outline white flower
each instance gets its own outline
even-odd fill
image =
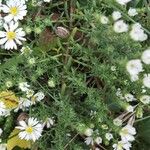
[[[127,142],[131,142],[135,140],[134,136],[136,133],[136,131],[134,127],[128,124],[129,125],[127,125],[121,129],[120,133],[119,133],[121,137],[122,141]]]
[[[141,58],[144,63],[146,64],[150,64],[150,49],[146,49],[148,50],[145,50],[142,54]]]
[[[20,109],[25,110],[23,109],[27,108],[31,106],[31,101],[30,100],[26,98],[20,97],[19,102],[19,104],[16,110],[15,111],[19,110]]]
[[[102,143],[102,138],[100,137],[98,137],[94,139],[95,143],[99,145],[100,144]]]
[[[0,102],[0,116],[6,116],[6,107],[3,102]]]
[[[35,103],[40,101],[44,99],[45,96],[43,92],[40,92],[36,93],[36,94],[32,96],[31,101],[32,104],[36,104]]]
[[[21,130],[19,133],[19,138],[22,139],[29,140],[33,140],[34,142],[40,138],[41,136],[42,130],[43,132],[43,127],[41,123],[38,122],[36,118],[29,118],[27,123],[24,121],[19,121],[20,126],[17,126],[16,128]]]
[[[100,20],[102,24],[108,24],[109,21],[108,17],[104,16],[101,16]]]
[[[4,11],[3,12],[8,14],[8,15],[4,17],[4,19],[6,22],[10,22],[12,20],[16,21],[21,20],[22,20],[25,15],[26,17],[27,12],[26,8],[27,8],[26,6],[22,1],[18,0],[8,0],[6,3],[6,5],[2,5],[2,8],[0,8]]]
[[[143,85],[148,88],[150,88],[150,74],[145,74],[143,80]]]
[[[4,143],[0,144],[0,150],[7,150],[7,144],[2,144]]]
[[[19,88],[24,92],[28,91],[30,86],[27,82],[22,82],[20,83],[19,84]]]
[[[126,107],[126,111],[131,112],[135,111],[134,110],[134,107],[130,105],[127,105]]]
[[[132,0],[116,0],[119,4],[124,5],[125,5]]]
[[[45,125],[48,129],[49,128],[54,125],[54,121],[53,118],[46,118],[46,119],[43,124],[43,128]]]
[[[88,137],[84,139],[86,140],[85,141],[86,145],[94,145],[94,141],[92,137]]]
[[[139,80],[139,78],[137,74],[133,75],[131,75],[130,78],[132,82],[134,82],[138,80]]]
[[[131,143],[127,142],[120,141],[116,144],[113,144],[113,146],[114,150],[130,150],[131,146]]]
[[[0,127],[0,137],[2,135],[3,131]]]
[[[34,92],[34,91],[30,89],[26,91],[26,97],[29,98],[33,96]]]
[[[133,59],[135,60],[131,60],[127,63],[126,68],[130,75],[137,75],[141,72],[143,71],[143,67],[140,59]]]
[[[121,119],[117,118],[113,120],[114,125],[119,126],[123,125],[121,124],[123,123]]]
[[[20,51],[21,51],[21,55],[26,54],[31,54],[32,52],[32,50],[27,46],[23,47],[22,48]]]
[[[150,104],[150,96],[148,95],[144,95],[140,97],[140,101],[144,104]]]
[[[4,29],[7,31],[0,31],[0,45],[4,45],[3,44],[5,45],[5,49],[17,49],[17,45],[16,44],[22,45],[22,42],[20,41],[25,41],[26,39],[24,38],[25,34],[25,33],[22,28],[18,28],[18,23],[14,23],[12,20],[10,23],[6,24],[5,22],[4,27]]]
[[[28,62],[30,65],[34,65],[36,61],[35,62],[35,58],[30,58],[28,61]]]
[[[143,28],[142,30],[142,26],[138,23],[135,23],[132,27],[132,29],[130,33],[130,37],[135,41],[140,41],[141,42],[147,40],[148,37],[146,33],[145,35]]]
[[[121,33],[129,31],[128,30],[128,26],[123,20],[119,20],[115,22],[113,28],[116,33]]]
[[[44,0],[44,2],[48,2],[47,3],[51,2],[51,0]]]
[[[114,136],[110,133],[106,133],[105,136],[105,137],[109,142],[113,137]]]
[[[136,100],[132,94],[128,93],[126,94],[124,95],[126,96],[124,96],[127,102],[135,101]]]
[[[119,11],[115,11],[112,13],[112,17],[114,21],[115,21],[119,19],[122,17],[121,13]]]
[[[84,132],[85,135],[87,136],[91,136],[93,133],[93,129],[89,128],[87,128]]]
[[[128,15],[130,16],[134,16],[138,14],[135,8],[130,8],[128,11]]]

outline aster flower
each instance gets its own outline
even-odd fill
[[[40,101],[44,99],[45,96],[43,92],[40,92],[36,93],[36,94],[32,96],[31,101],[32,104],[36,104],[35,103]]]
[[[121,5],[125,5],[132,0],[116,0],[116,2],[117,2]]]
[[[108,17],[104,16],[101,16],[100,20],[102,24],[108,24],[109,21]]]
[[[143,67],[140,59],[133,59],[135,60],[131,60],[127,63],[126,68],[130,75],[137,75],[141,72],[143,71]]]
[[[143,80],[143,85],[148,88],[150,88],[150,74],[145,74]]]
[[[134,16],[138,14],[135,8],[130,8],[128,11],[128,15],[130,16]]]
[[[112,13],[112,17],[114,21],[115,21],[119,19],[122,17],[121,13],[119,11],[115,11]]]
[[[145,35],[143,28],[142,30],[142,26],[138,23],[135,23],[132,27],[132,29],[130,33],[130,37],[135,41],[140,41],[141,42],[147,40],[148,37],[146,33]]]
[[[121,33],[129,31],[128,30],[128,26],[123,20],[119,20],[115,22],[113,28],[116,33]]]
[[[25,1],[23,0],[8,0],[7,2],[6,0],[6,5],[2,5],[2,8],[1,8],[3,12],[9,14],[5,16],[4,19],[6,22],[10,22],[12,20],[16,21],[21,20],[22,20],[25,15],[26,17],[27,12],[26,8],[27,8],[25,4]]]
[[[105,136],[105,137],[109,142],[112,138],[113,140],[113,135],[110,133],[106,133]]]
[[[28,91],[30,86],[27,82],[22,82],[20,83],[19,84],[19,88],[24,92]]]
[[[131,142],[135,140],[134,136],[136,133],[136,131],[134,127],[128,124],[129,125],[127,125],[121,129],[120,134],[122,141],[127,142],[131,141],[129,142]]]
[[[120,141],[116,144],[113,144],[113,146],[114,150],[130,150],[131,146],[131,143],[127,142]]]
[[[142,54],[141,58],[144,63],[146,64],[150,64],[150,49],[146,49],[148,50],[145,50]]]
[[[148,95],[144,95],[140,97],[140,101],[144,104],[150,104],[150,96]]]
[[[18,28],[18,23],[14,23],[12,20],[11,22],[7,24],[6,22],[4,25],[4,27],[5,31],[0,31],[0,45],[4,45],[5,49],[17,49],[17,44],[22,45],[22,42],[20,41],[25,41],[26,39],[24,38],[25,34],[25,33],[22,28]]]
[[[34,142],[40,138],[43,130],[43,127],[41,123],[39,123],[39,121],[35,118],[29,118],[27,122],[27,123],[24,121],[19,121],[20,126],[15,127],[20,130],[21,130],[19,133],[19,137],[20,139],[24,139],[28,141],[31,140],[35,141]]]

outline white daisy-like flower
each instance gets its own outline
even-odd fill
[[[134,8],[129,8],[128,13],[129,16],[134,16],[138,14],[136,9]]]
[[[150,104],[150,96],[148,95],[144,95],[140,97],[140,101],[144,104]]]
[[[26,97],[29,98],[33,96],[34,92],[34,91],[30,89],[26,91]]]
[[[108,17],[104,16],[101,16],[100,19],[101,23],[104,24],[108,24],[109,20]]]
[[[96,137],[94,140],[97,145],[98,143],[98,145],[102,143],[102,138],[100,137]]]
[[[116,0],[116,2],[117,2],[121,5],[125,5],[132,0]]]
[[[0,102],[0,116],[6,116],[7,112],[5,104],[2,102]]]
[[[31,51],[30,47],[26,46],[24,47],[22,47],[20,51],[21,51],[21,55],[26,54],[24,55],[28,54],[31,54],[32,53],[32,49]]]
[[[122,17],[121,13],[119,11],[115,11],[112,13],[112,17],[114,21],[115,21],[119,19]]]
[[[142,54],[141,58],[144,63],[146,64],[150,64],[150,48],[146,50],[142,53]]]
[[[117,118],[113,120],[114,125],[119,126],[121,126],[123,122],[121,119]]]
[[[43,127],[46,126],[46,128],[49,128],[54,125],[54,119],[52,118],[46,118],[46,119],[43,124]]]
[[[130,75],[137,75],[141,72],[143,71],[143,67],[140,59],[133,59],[135,60],[131,60],[127,63],[126,68]]]
[[[0,127],[0,137],[2,135],[3,131]]]
[[[4,27],[5,31],[0,31],[0,45],[5,45],[4,48],[9,50],[10,49],[17,49],[17,44],[22,45],[22,42],[20,41],[25,41],[26,39],[24,38],[25,34],[25,33],[22,28],[18,28],[18,23],[14,23],[12,20],[11,22],[7,24],[5,23],[4,22]]]
[[[139,80],[139,78],[137,74],[133,75],[131,75],[130,78],[132,82],[134,82],[138,80]]]
[[[31,101],[30,100],[26,98],[20,97],[18,107],[14,110],[17,111],[20,109],[24,110],[25,108],[29,108],[31,105]]]
[[[142,30],[142,26],[138,23],[135,23],[132,27],[132,29],[130,33],[130,37],[135,41],[140,41],[141,42],[147,40],[148,37],[146,33],[145,35],[143,28]]]
[[[135,140],[134,136],[136,133],[136,131],[134,127],[128,124],[126,126],[122,128],[119,134],[120,134],[122,141],[127,142],[131,142]]]
[[[120,141],[116,144],[113,144],[113,146],[114,150],[130,150],[131,146],[131,143],[122,141]]]
[[[32,96],[31,101],[32,104],[36,104],[35,103],[40,101],[44,99],[45,96],[43,92],[40,92],[36,93],[36,94]]]
[[[116,33],[121,33],[129,31],[128,30],[128,26],[123,20],[119,20],[115,22],[113,28]]]
[[[126,96],[124,96],[127,102],[135,101],[136,100],[134,96],[132,94],[128,93],[126,94],[124,95]]]
[[[19,88],[24,92],[28,91],[30,86],[27,82],[22,82],[20,83],[19,84]]]
[[[150,88],[150,74],[145,74],[143,80],[143,85],[148,88]]]
[[[87,128],[86,130],[85,128],[84,135],[88,136],[92,136],[93,132],[93,129],[89,128]]]
[[[85,141],[86,145],[94,145],[94,141],[92,137],[88,137],[84,139],[86,140]]]
[[[7,2],[6,0],[6,5],[2,5],[2,8],[1,8],[3,12],[9,14],[5,16],[4,19],[6,22],[11,22],[9,21],[13,20],[17,22],[18,20],[22,20],[25,15],[26,17],[27,11],[26,9],[27,7],[24,2],[23,0],[8,0]]]
[[[113,140],[113,135],[110,133],[106,133],[105,136],[105,137],[109,142],[112,138]]]
[[[52,0],[44,0],[44,2],[50,3]]]
[[[126,107],[126,111],[129,112],[133,112],[134,111],[134,107],[130,105],[127,105]]]
[[[24,121],[19,121],[20,126],[17,126],[16,128],[21,130],[19,133],[19,137],[20,139],[24,139],[28,141],[31,140],[35,141],[34,142],[40,138],[43,130],[43,127],[41,123],[39,123],[39,121],[35,118],[29,118],[27,123]]]

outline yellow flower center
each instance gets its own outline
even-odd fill
[[[12,31],[8,32],[7,31],[7,36],[8,40],[12,40],[15,39],[16,35],[16,33]]]
[[[18,8],[16,7],[11,7],[10,9],[10,13],[15,16],[18,14]]]
[[[26,128],[25,131],[30,134],[33,132],[33,128],[30,126]]]
[[[123,129],[122,132],[125,136],[126,135],[129,133],[128,130],[129,129]]]

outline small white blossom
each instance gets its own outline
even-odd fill
[[[116,0],[116,2],[117,2],[121,5],[125,5],[132,0]]]
[[[127,102],[135,101],[136,100],[134,96],[132,94],[128,93],[126,94],[124,95],[126,96],[124,96]]]
[[[130,105],[126,106],[126,111],[131,112],[133,112],[134,111],[134,107]]]
[[[135,23],[132,27],[132,29],[130,33],[130,37],[135,41],[140,41],[141,42],[147,40],[148,37],[146,33],[145,35],[143,28],[142,30],[142,26],[138,23]]]
[[[122,141],[127,142],[131,142],[135,140],[134,136],[136,133],[136,131],[134,127],[128,124],[129,125],[127,125],[121,129],[120,134]]]
[[[117,118],[113,120],[114,125],[119,126],[121,126],[123,122],[121,119]]]
[[[131,146],[132,145],[128,142],[120,141],[116,144],[113,144],[113,146],[114,150],[130,150]]]
[[[148,50],[145,50],[142,54],[141,58],[144,63],[146,64],[150,64],[150,49],[146,49]]]
[[[93,129],[89,128],[87,128],[84,132],[85,135],[87,136],[91,136],[93,133]]]
[[[143,67],[140,59],[133,59],[135,60],[131,60],[127,63],[126,68],[130,75],[137,75],[141,72],[143,71]]]
[[[138,14],[135,8],[129,8],[128,13],[129,16],[134,16]]]
[[[108,24],[109,21],[108,17],[104,16],[101,16],[100,20],[102,24]]]
[[[122,17],[121,13],[119,11],[115,11],[112,13],[112,17],[114,21],[115,21],[119,19]]]
[[[22,82],[20,83],[19,84],[19,88],[24,92],[28,91],[30,86],[27,82]]]
[[[145,104],[150,104],[150,96],[148,95],[144,95],[140,97],[140,100],[143,104],[147,105]]]
[[[116,33],[121,33],[129,31],[128,30],[128,26],[123,20],[119,20],[115,22],[113,28]]]
[[[143,85],[148,88],[150,88],[150,74],[145,74],[143,80]]]
[[[112,138],[113,140],[113,135],[110,133],[106,133],[105,136],[105,137],[109,142]]]

